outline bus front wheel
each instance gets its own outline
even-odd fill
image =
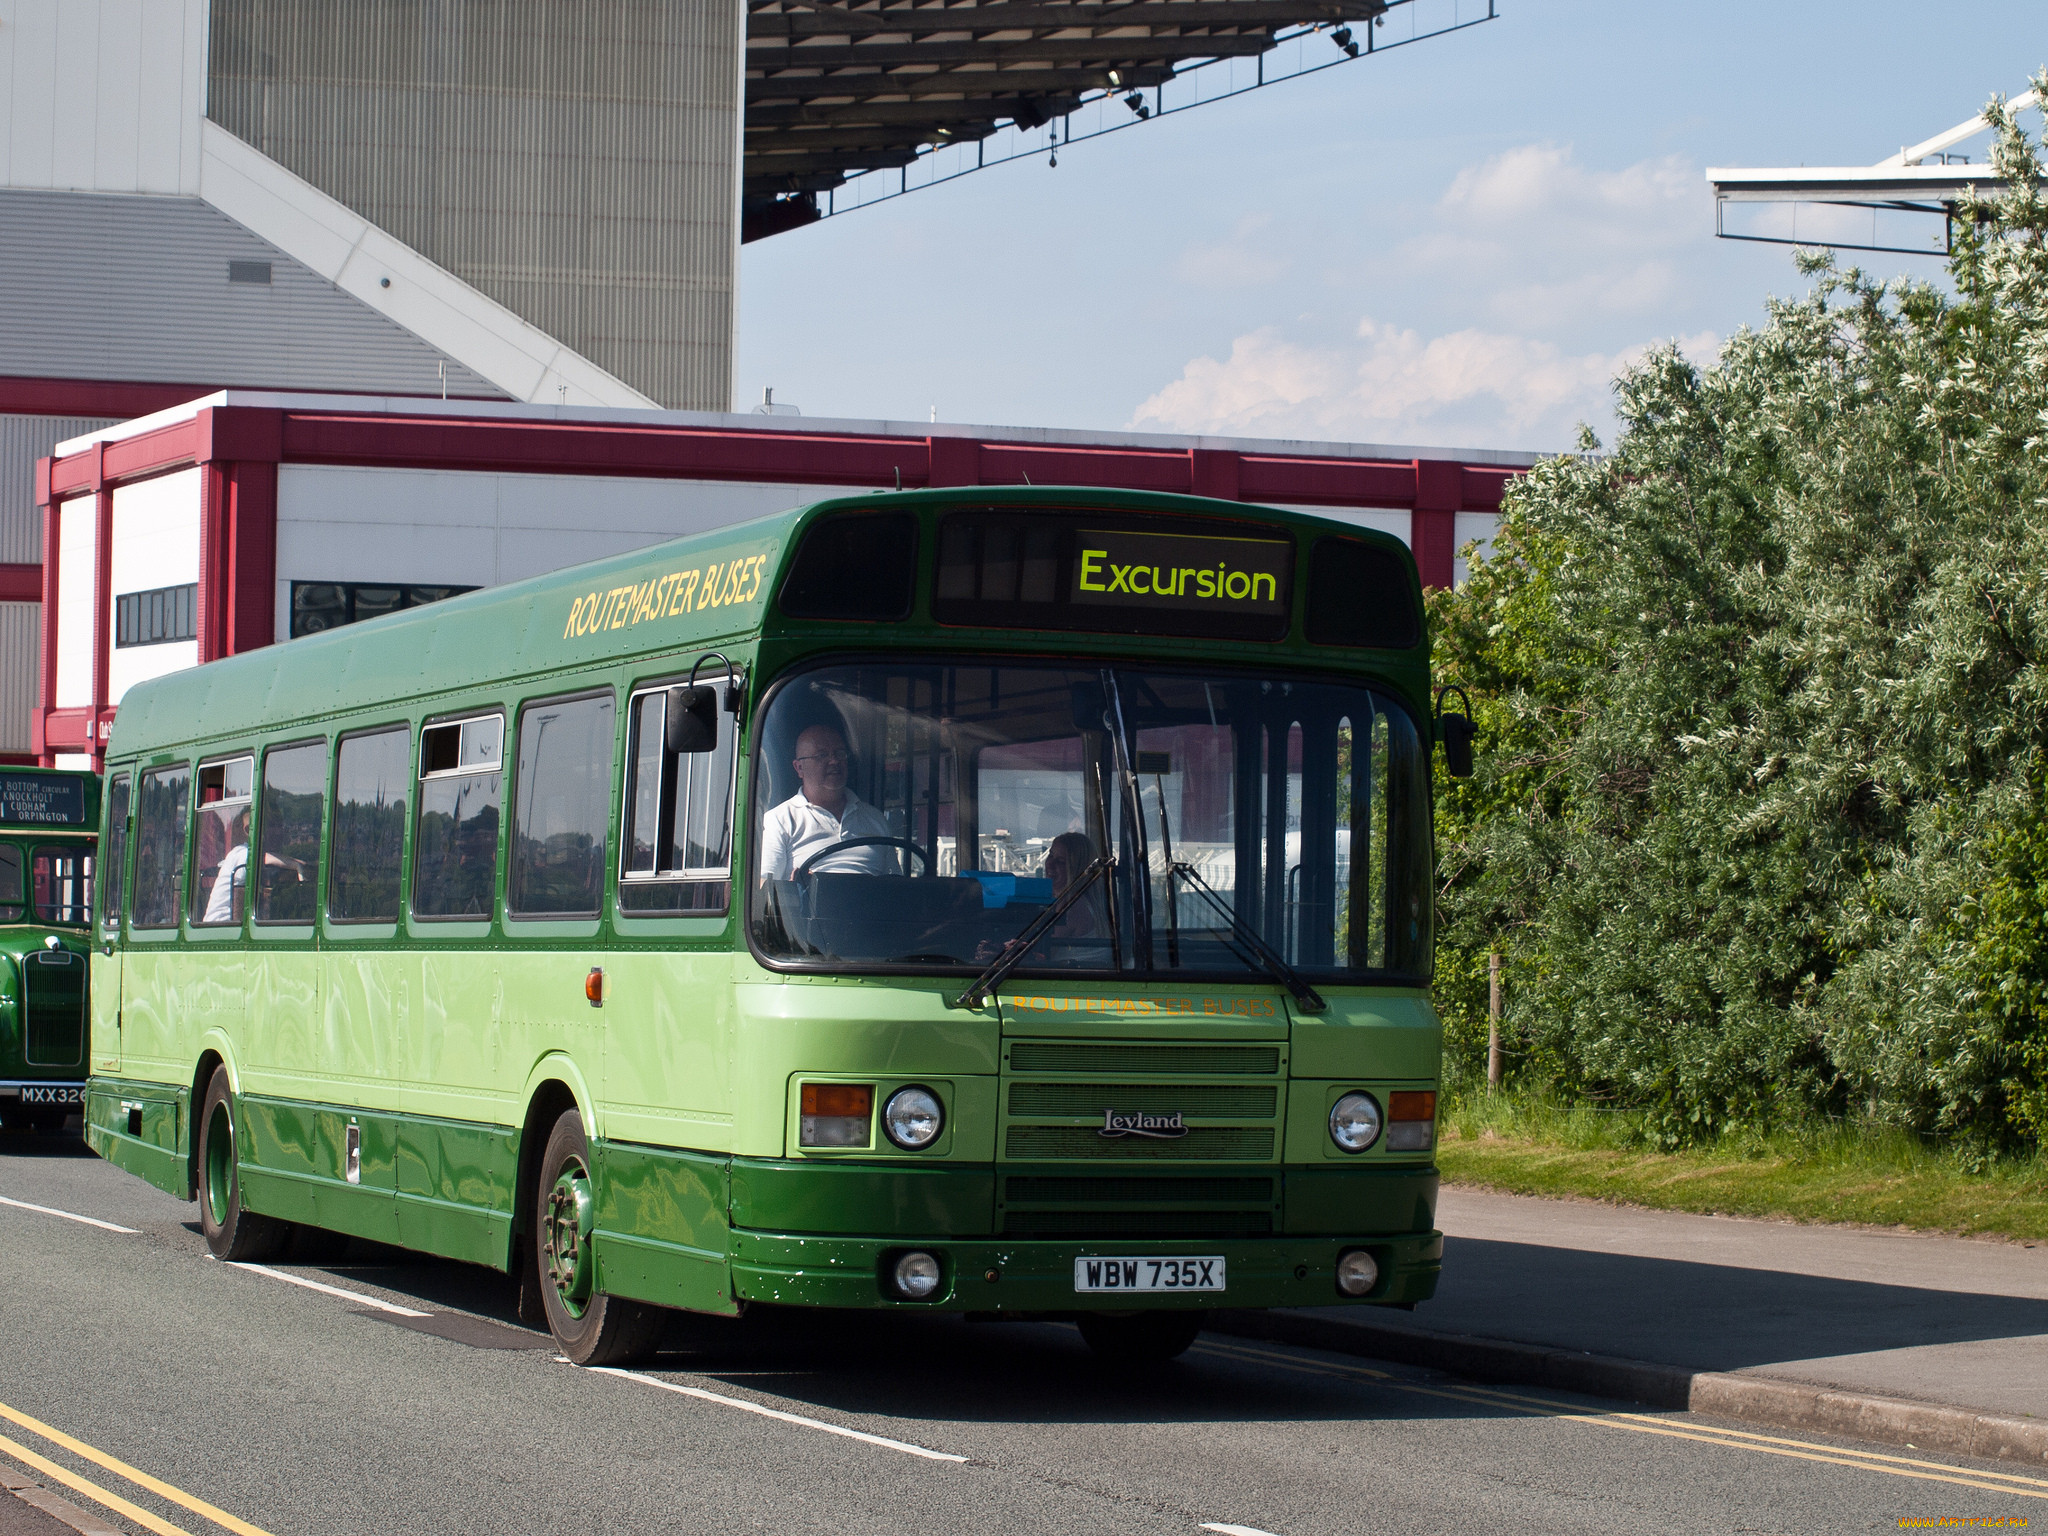
[[[666,1319],[662,1309],[610,1296],[596,1289],[594,1238],[595,1188],[590,1150],[579,1110],[570,1109],[557,1118],[541,1161],[534,1226],[539,1286],[550,1330],[565,1355],[579,1366],[620,1365],[647,1358],[658,1344]]]
[[[290,1224],[243,1209],[235,1142],[233,1093],[225,1066],[216,1068],[204,1098],[198,1125],[198,1192],[202,1233],[214,1257],[225,1262],[259,1261],[276,1255],[290,1234]]]
[[[1107,1363],[1150,1363],[1175,1359],[1191,1346],[1207,1318],[1204,1311],[1154,1311],[1131,1314],[1082,1316],[1078,1321],[1079,1332],[1094,1354]]]

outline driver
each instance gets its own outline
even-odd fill
[[[789,880],[814,855],[852,837],[891,837],[891,830],[881,813],[860,799],[847,785],[849,756],[842,732],[829,724],[807,726],[798,736],[793,764],[800,782],[799,792],[767,812],[763,819],[761,872],[764,879]],[[870,845],[824,855],[813,868],[821,872],[887,875],[898,873],[898,855],[890,846]]]

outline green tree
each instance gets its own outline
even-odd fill
[[[2048,224],[2036,148],[1996,102],[1998,197],[1963,208],[1948,294],[1925,283],[1882,283],[1803,255],[1813,289],[1730,341],[1709,369],[1660,349],[1616,381],[1621,434],[1611,455],[1553,459],[1512,487],[1492,556],[1459,591],[1434,595],[1439,672],[1476,693],[1485,767],[1468,784],[1439,783],[1440,1002],[1461,1069],[1476,1067],[1488,949],[1507,956],[1517,1069],[1572,1095],[1646,1108],[1669,1142],[1816,1107],[1852,1109],[1935,1132],[2040,1134],[2043,1014],[2015,1008],[2025,971],[2048,997],[2048,938],[2023,942],[2019,908],[1980,899],[1997,870],[2019,891],[2030,875],[2019,850],[2043,815],[2035,755],[2048,746],[2048,510],[2040,433],[2048,417]]]

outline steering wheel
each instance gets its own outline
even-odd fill
[[[795,871],[794,880],[801,883],[811,875],[814,866],[823,858],[844,850],[865,846],[892,846],[913,853],[924,862],[927,874],[931,872],[931,861],[925,849],[908,839],[890,836],[863,836],[843,840],[820,851],[809,858]]]

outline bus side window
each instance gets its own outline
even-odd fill
[[[177,926],[183,873],[187,806],[191,775],[189,765],[179,764],[142,773],[138,798],[132,927],[141,928],[171,928]]]
[[[53,924],[84,925],[90,920],[94,857],[92,851],[72,845],[44,845],[35,848],[31,868],[32,907],[37,920]]]
[[[628,765],[620,871],[619,906],[626,915],[725,911],[730,891],[731,825],[736,734],[733,715],[719,711],[717,746],[709,753],[670,755],[664,749],[665,686],[636,694],[629,710]]]
[[[11,844],[0,844],[0,922],[21,922],[25,909],[23,897],[24,877],[22,853],[18,846]]]
[[[614,700],[609,694],[530,704],[520,714],[513,832],[508,885],[508,911],[525,916],[598,915],[603,891],[614,734]]]
[[[269,750],[265,755],[259,826],[259,856],[255,863],[255,921],[260,924],[309,924],[315,919],[317,866],[326,773],[327,743],[319,741]]]
[[[113,938],[118,934],[124,904],[130,789],[130,777],[124,773],[113,778],[108,788],[106,825],[98,890],[101,930],[106,937]]]
[[[413,864],[413,911],[418,918],[488,918],[492,912],[501,805],[503,716],[494,714],[428,725],[421,732],[419,805]]]
[[[410,727],[402,724],[342,738],[338,749],[334,793],[335,811],[330,832],[328,914],[332,922],[396,922],[400,903],[400,870],[410,776]]]
[[[194,839],[191,920],[197,926],[240,925],[244,912],[254,768],[253,755],[200,766],[198,777],[199,805]]]

